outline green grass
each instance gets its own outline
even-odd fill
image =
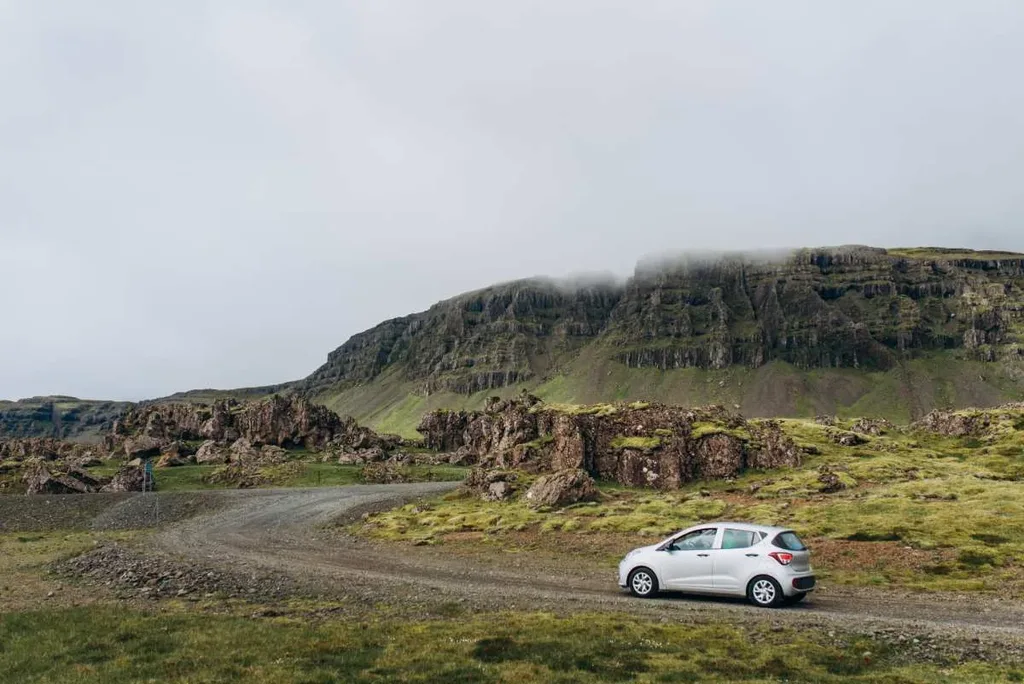
[[[937,665],[911,662],[888,645],[862,635],[841,633],[831,638],[821,631],[712,624],[654,623],[616,614],[584,614],[565,618],[541,613],[484,614],[429,621],[388,620],[311,622],[287,617],[268,619],[183,613],[149,613],[115,606],[0,614],[0,670],[8,681],[35,681],[59,683],[166,681],[171,682],[508,682],[712,681],[803,682],[861,681],[926,682],[1015,680],[1024,676],[1021,666],[968,662]]]
[[[900,256],[914,259],[931,260],[951,260],[972,259],[983,260],[1016,259],[1024,258],[1024,254],[1010,252],[987,250],[975,250],[952,248],[928,247],[920,247],[916,248],[895,248],[886,250],[889,255]]]
[[[618,435],[611,440],[610,445],[612,449],[633,449],[650,450],[660,447],[662,442],[660,437],[650,437],[628,436]]]

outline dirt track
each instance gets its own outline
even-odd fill
[[[450,482],[295,490],[223,491],[218,512],[171,525],[152,540],[162,552],[239,572],[283,571],[322,592],[359,597],[366,600],[455,603],[474,609],[612,610],[681,621],[719,619],[732,621],[769,620],[774,624],[807,625],[869,631],[901,630],[911,634],[930,633],[978,643],[1024,644],[1024,604],[985,596],[914,594],[894,591],[824,588],[799,607],[768,611],[737,601],[674,597],[642,602],[619,591],[611,570],[596,568],[531,568],[528,561],[513,570],[500,562],[485,564],[445,556],[442,550],[379,546],[345,536],[326,524],[451,488]]]

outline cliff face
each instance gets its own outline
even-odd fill
[[[389,321],[355,336],[329,355],[327,363],[297,386],[301,391],[315,394],[332,388],[370,381],[389,368],[400,367],[405,377],[416,382],[425,394],[443,390],[465,394],[502,387],[529,380],[556,355],[573,350],[600,335],[623,292],[611,285],[568,290],[550,281],[532,280],[497,286],[441,302],[425,312]]]
[[[110,429],[113,423],[131,404],[123,402],[90,401],[69,397],[54,397],[46,396],[11,402],[0,400],[0,438],[19,438],[42,437],[90,441],[98,439],[101,433]]]
[[[384,373],[410,383],[413,391],[425,396],[441,391],[465,395],[515,385],[533,386],[564,371],[565,366],[587,349],[599,360],[634,369],[757,369],[777,360],[800,370],[835,369],[886,371],[928,353],[948,354],[951,361],[1012,362],[1024,359],[1024,255],[934,249],[882,250],[862,246],[820,250],[800,250],[776,260],[728,256],[712,260],[678,260],[640,267],[626,284],[567,289],[541,279],[511,283],[456,297],[421,313],[388,322],[354,337],[330,355],[326,364],[295,387],[302,393],[322,397],[372,383]]]

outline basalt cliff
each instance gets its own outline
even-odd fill
[[[441,302],[428,311],[389,321],[354,337],[329,355],[327,363],[292,389],[365,421],[410,435],[423,413],[436,408],[480,408],[487,395],[511,396],[524,388],[550,401],[582,403],[618,400],[656,400],[689,405],[719,402],[753,416],[831,413],[885,416],[908,422],[936,408],[997,404],[1022,397],[1024,382],[1024,254],[935,249],[888,250],[864,247],[798,250],[780,258],[725,256],[709,259],[686,258],[642,264],[628,282],[574,285],[536,279],[499,285]]]

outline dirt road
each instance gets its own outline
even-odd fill
[[[1024,604],[986,596],[915,594],[895,591],[823,588],[801,606],[779,610],[756,609],[740,601],[674,597],[643,601],[627,596],[617,588],[613,572],[606,568],[554,567],[530,568],[529,558],[512,569],[499,558],[492,565],[449,557],[439,550],[376,545],[344,535],[328,523],[451,489],[452,483],[362,486],[301,490],[263,490],[222,492],[219,511],[171,525],[153,539],[160,551],[243,573],[260,569],[286,573],[322,590],[371,599],[450,602],[478,609],[611,610],[677,620],[728,619],[734,621],[771,620],[773,624],[815,624],[870,631],[900,630],[937,633],[963,640],[1024,643]]]

